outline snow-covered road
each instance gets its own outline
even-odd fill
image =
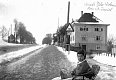
[[[116,67],[111,67],[114,66],[116,66],[116,58],[112,57],[109,56],[109,57],[102,54],[103,55],[98,56],[100,55],[95,55],[95,56],[92,61],[91,59],[87,61],[90,61],[91,63],[95,63],[99,65],[100,65],[101,68],[99,74],[98,73],[99,78],[95,80],[116,80]],[[47,45],[40,45],[42,46],[38,45],[40,46],[32,46],[34,47],[27,48],[20,50],[8,53],[0,56],[0,63],[4,62],[5,61],[10,61],[15,58],[20,57],[26,54],[27,54],[32,51],[38,49],[42,47],[44,47]],[[58,50],[64,53],[64,55],[66,55],[69,61],[72,62],[72,65],[76,66],[77,61],[78,61],[76,52],[70,51],[70,54],[68,54],[68,51],[64,51],[61,47],[57,47]],[[108,66],[108,65],[112,65],[112,66]]]

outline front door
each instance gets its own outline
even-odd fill
[[[82,50],[83,48],[86,52],[86,45],[82,45]]]

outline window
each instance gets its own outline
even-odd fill
[[[103,28],[95,28],[95,31],[103,31]]]
[[[80,28],[80,31],[88,31],[88,28]]]
[[[103,28],[101,28],[101,31],[103,31]]]
[[[88,28],[86,28],[86,31],[88,31]]]
[[[74,41],[74,36],[73,34],[70,38],[70,41]]]
[[[87,39],[87,37],[86,36],[82,36],[82,41],[86,41]]]
[[[100,50],[101,49],[100,45],[96,45],[96,50]]]
[[[96,29],[95,27],[95,31],[98,31]]]
[[[98,41],[101,40],[101,36],[96,36],[96,40]]]
[[[83,28],[80,28],[80,31],[83,31]]]
[[[95,31],[99,31],[99,28],[95,28]]]
[[[84,31],[86,31],[86,28],[83,28]]]
[[[86,37],[82,37],[82,41],[86,41]]]

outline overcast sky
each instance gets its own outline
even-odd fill
[[[67,22],[67,18],[68,2],[69,0],[0,0],[0,27],[4,26],[3,25],[8,28],[9,28],[12,23],[13,28],[14,26],[13,20],[16,18],[19,22],[23,22],[25,25],[28,31],[29,31],[33,34],[37,41],[37,43],[40,43],[41,45],[42,40],[48,32],[49,33],[55,33],[58,27],[58,18],[59,20],[59,26],[63,25]],[[70,21],[71,23],[72,17],[75,21],[75,19],[79,19],[81,15],[81,11],[84,11],[84,13],[94,12],[94,15],[98,17],[100,19],[105,23],[110,24],[110,25],[108,28],[108,35],[112,35],[116,37],[116,18],[115,20],[116,14],[116,1],[114,0],[70,0]]]

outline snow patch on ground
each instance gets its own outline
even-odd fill
[[[96,60],[101,63],[106,64],[113,66],[116,66],[116,57],[111,56],[113,57],[110,56],[112,55],[108,56],[107,56],[103,54],[99,55],[97,55],[93,58]]]
[[[5,45],[9,46],[22,45],[24,44],[18,44],[5,42],[0,35],[0,46],[7,46]]]
[[[11,52],[5,54],[0,56],[0,63],[4,62],[5,61],[10,61],[14,59],[15,58],[17,58],[29,53],[30,52],[31,52],[42,47],[45,47],[42,45],[43,46],[37,45],[39,46],[35,46],[27,48],[22,49],[17,51]]]
[[[67,59],[71,62],[76,66],[76,64],[78,61],[76,52],[72,51],[67,51],[64,49],[60,47],[57,47],[58,50],[64,53],[65,56],[66,54]]]
[[[109,65],[116,66],[116,58],[110,57],[108,57],[102,54],[101,56],[95,55],[94,54],[94,58],[92,58],[100,63],[103,63],[99,66],[101,67],[100,72],[99,71],[97,78],[96,76],[96,80],[116,80],[116,67],[110,67],[110,68],[107,66],[103,64],[105,64]],[[69,55],[67,50],[66,52],[63,48],[60,47],[57,47],[58,49],[66,55],[70,62],[71,60],[72,64],[73,62],[75,66],[77,61],[78,61],[77,57],[76,52],[70,51],[70,53]],[[94,60],[93,63],[95,64]]]

